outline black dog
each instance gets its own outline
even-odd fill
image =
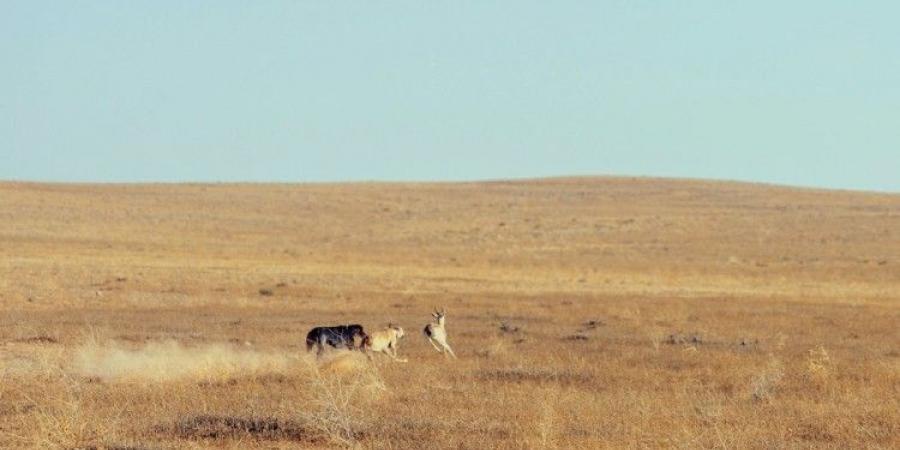
[[[361,349],[362,343],[366,336],[362,326],[357,324],[325,327],[315,327],[308,333],[306,339],[307,351],[311,351],[314,346],[318,347],[317,354],[319,355],[324,351],[325,343],[335,348],[344,347],[351,349]]]

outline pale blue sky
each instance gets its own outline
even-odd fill
[[[259,1],[7,1],[0,2],[0,179],[72,181],[243,181],[442,180],[609,174],[735,179],[823,187],[900,191],[900,6],[897,2],[761,1],[586,1],[582,2],[476,1],[431,2]]]

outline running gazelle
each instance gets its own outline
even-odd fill
[[[446,313],[443,307],[439,312],[436,308],[432,314],[433,318],[432,322],[425,326],[423,332],[429,342],[439,353],[444,353],[445,358],[448,354],[454,358],[457,358],[447,341],[447,334],[445,326],[445,319]]]

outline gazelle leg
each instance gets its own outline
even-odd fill
[[[457,359],[456,355],[447,343],[443,343],[444,347],[449,354],[455,359]]]
[[[432,339],[428,338],[428,342],[440,353],[444,353],[444,350],[437,345]]]

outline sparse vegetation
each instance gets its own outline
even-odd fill
[[[900,448],[900,246],[900,196],[787,189],[767,186],[640,179],[572,179],[515,183],[308,185],[175,185],[109,186],[0,183],[0,447],[67,448],[523,448],[671,447],[690,448]],[[405,365],[378,358],[370,363],[361,352],[329,351],[319,359],[307,353],[303,339],[312,326],[352,323],[376,329],[391,321],[409,330],[401,345]],[[450,339],[459,359],[445,359],[421,337],[434,307],[448,306]]]

